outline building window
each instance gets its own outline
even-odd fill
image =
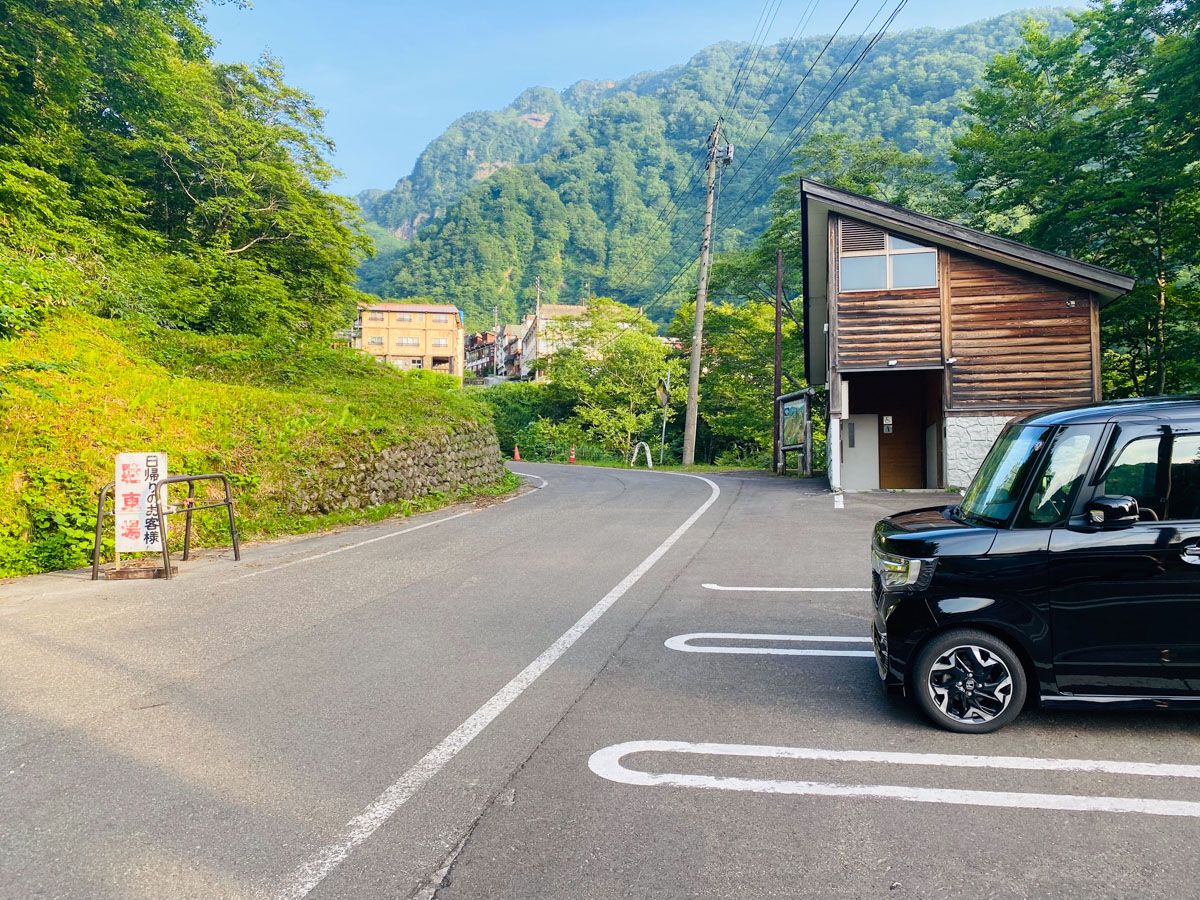
[[[382,336],[368,336],[368,346],[382,346],[384,341]]]
[[[444,348],[448,347],[448,338],[434,338],[432,341],[432,346],[436,348]]]
[[[437,324],[443,324],[448,322],[448,314],[433,314],[432,321]]]
[[[840,225],[839,291],[846,292],[937,287],[937,248],[923,245],[858,222],[842,221]]]
[[[419,346],[421,340],[417,337],[409,336],[402,336],[397,338],[396,342],[398,346]]]
[[[381,322],[385,320],[384,312],[378,311],[370,311],[368,317],[368,321],[377,321]]]
[[[396,312],[396,320],[400,322],[411,322],[413,318],[413,314],[410,312]]]

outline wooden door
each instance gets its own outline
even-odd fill
[[[881,407],[882,411],[879,417],[879,486],[884,489],[920,489],[924,487],[925,466],[924,462],[925,426],[922,409],[912,404],[898,403]]]

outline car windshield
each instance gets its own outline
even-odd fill
[[[1048,429],[1034,426],[1009,426],[999,436],[968,489],[960,506],[963,518],[979,520],[989,524],[1002,524],[1008,520],[1015,507],[1032,465],[1043,445]]]

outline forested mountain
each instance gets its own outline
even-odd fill
[[[816,37],[762,48],[727,41],[704,49],[684,65],[615,82],[582,82],[560,94],[543,88],[527,91],[505,111],[465,115],[423,152],[412,174],[387,193],[368,192],[358,198],[368,219],[410,242],[386,252],[362,272],[362,288],[390,297],[431,296],[459,304],[473,328],[491,322],[493,304],[508,321],[532,306],[535,280],[540,276],[544,302],[575,302],[590,293],[608,295],[635,305],[648,305],[655,319],[668,318],[682,296],[685,279],[670,281],[696,249],[704,193],[701,175],[706,137],[713,121],[724,112],[724,140],[735,144],[735,162],[723,175],[717,249],[740,247],[763,230],[769,217],[768,201],[786,167],[790,142],[812,132],[840,132],[856,139],[879,137],[945,161],[951,140],[965,130],[960,111],[992,58],[1019,45],[1021,24],[1030,14],[1050,23],[1051,33],[1066,33],[1071,23],[1059,9],[1015,13],[949,30],[921,29],[884,36],[859,69],[850,70],[868,39]]]

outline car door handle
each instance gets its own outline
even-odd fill
[[[1200,565],[1200,544],[1185,545],[1181,550],[1181,556],[1184,562],[1196,565]]]

